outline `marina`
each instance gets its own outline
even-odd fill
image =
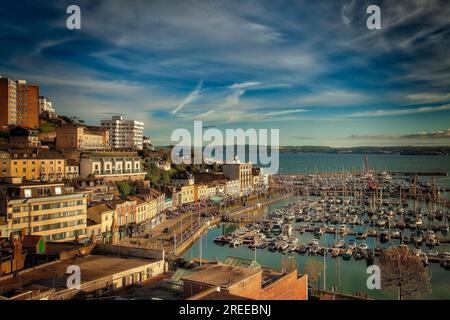
[[[284,259],[295,259],[300,272],[309,259],[314,259],[323,264],[326,271],[326,284],[321,284],[325,289],[353,295],[356,291],[365,292],[374,298],[387,298],[392,293],[381,291],[370,291],[365,286],[366,275],[364,270],[372,264],[376,264],[378,258],[386,248],[397,246],[407,246],[415,256],[419,256],[432,275],[432,292],[423,298],[449,298],[445,288],[449,285],[450,255],[450,242],[447,201],[442,201],[441,195],[446,191],[436,186],[433,182],[421,182],[417,176],[391,176],[385,173],[373,175],[341,173],[330,175],[298,175],[278,177],[278,185],[297,190],[297,196],[270,206],[265,213],[252,221],[245,219],[222,223],[219,228],[212,228],[203,239],[202,257],[213,259],[218,258],[226,253],[251,257],[260,263],[278,266]],[[197,243],[184,256],[194,256],[199,248]],[[347,284],[343,279],[349,277]]]

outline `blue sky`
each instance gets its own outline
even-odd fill
[[[118,114],[145,121],[145,131],[156,144],[169,144],[171,131],[177,128],[193,128],[193,120],[204,120],[204,125],[220,128],[279,128],[281,145],[318,145],[341,146],[377,145],[450,145],[450,7],[445,0],[387,1],[232,1],[100,1],[2,1],[0,8],[2,27],[0,31],[0,74],[15,79],[24,79],[41,85],[41,94],[51,98],[59,114],[76,115],[90,124],[98,124],[100,120]],[[375,3],[381,7],[382,30],[368,30],[366,26],[366,7]],[[66,7],[71,4],[80,5],[82,17],[81,30],[67,30],[66,25]]]

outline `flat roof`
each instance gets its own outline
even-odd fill
[[[81,284],[82,284],[132,269],[150,264],[156,261],[155,259],[129,258],[122,258],[113,256],[93,255],[78,257],[69,261],[60,261],[42,266],[28,272],[23,272],[18,276],[0,281],[0,285],[4,296],[9,296],[8,291],[15,291],[12,295],[31,290],[35,288],[46,288],[58,291],[67,289],[66,285],[67,279],[70,275],[66,274],[67,268],[72,265],[76,265],[80,267],[81,273]],[[15,290],[20,287],[23,287],[19,292]]]
[[[207,265],[203,269],[186,276],[181,279],[184,281],[188,281],[202,283],[214,286],[229,286],[239,282],[251,276],[263,271],[260,269],[254,269],[238,267],[235,267],[227,265]]]

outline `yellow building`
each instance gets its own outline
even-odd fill
[[[26,234],[43,236],[46,241],[72,241],[77,238],[84,238],[86,233],[87,207],[86,199],[83,193],[77,193],[73,192],[73,188],[66,188],[63,183],[40,183],[16,181],[9,183],[0,184],[1,195],[0,204],[0,216],[6,217],[9,229],[12,235],[18,235],[24,232]]]
[[[114,210],[106,204],[105,203],[101,203],[88,207],[87,212],[87,214],[88,218],[92,220],[101,225],[101,233],[104,234],[111,231],[111,227],[113,220]]]
[[[194,193],[195,185],[185,185],[187,186],[183,186],[180,188],[181,198],[181,204],[193,203],[194,201]]]
[[[195,184],[194,187],[194,202],[202,201],[203,200],[208,198],[209,196],[209,187],[206,185]]]
[[[19,177],[25,180],[58,181],[62,181],[65,177],[66,161],[61,153],[55,152],[24,153],[22,152],[0,152],[0,177]]]

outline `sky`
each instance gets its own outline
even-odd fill
[[[450,4],[444,0],[374,1],[329,1],[203,0],[127,1],[2,1],[0,5],[0,75],[39,84],[41,94],[51,99],[59,115],[77,116],[88,124],[99,125],[99,120],[122,114],[125,118],[145,121],[145,132],[156,145],[175,144],[170,141],[171,133],[178,128],[193,129],[193,120],[202,120],[204,126],[222,130],[235,128],[280,129],[280,145],[362,146],[417,145],[450,145]],[[77,4],[81,10],[81,30],[69,30],[66,26],[67,6]],[[368,5],[377,4],[381,10],[381,30],[369,30],[366,25]]]

